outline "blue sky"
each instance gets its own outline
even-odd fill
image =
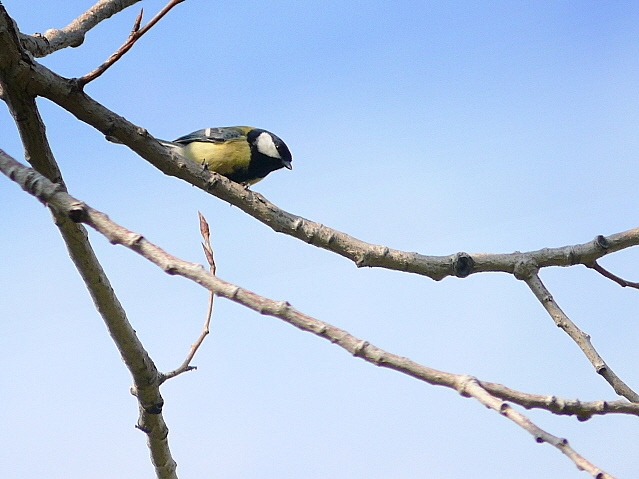
[[[159,138],[172,139],[202,127],[247,124],[269,129],[284,139],[294,153],[293,171],[277,171],[253,188],[282,208],[373,243],[425,254],[520,251],[579,243],[636,226],[639,137],[639,5],[635,2],[558,1],[554,2],[206,2],[189,0],[178,6],[107,73],[86,88],[91,96]],[[212,332],[195,359],[198,369],[163,385],[170,442],[180,477],[246,478],[589,477],[551,446],[537,445],[527,433],[476,402],[352,358],[335,345],[220,299],[216,304]],[[179,180],[166,177],[124,147],[114,144],[43,98],[38,103],[70,193],[181,258],[202,263],[196,211],[209,218],[220,277],[274,299],[287,299],[297,308],[393,352],[438,369],[469,374],[528,392],[589,400],[617,398],[577,348],[553,323],[524,284],[507,275],[485,274],[436,282],[418,276],[356,267],[347,260],[272,231],[239,211]],[[143,434],[134,429],[138,407],[128,391],[131,380],[68,257],[47,210],[8,181],[0,181],[0,311],[1,397],[0,475],[5,478],[153,477]],[[142,342],[163,372],[177,367],[200,330],[208,295],[196,285],[164,274],[140,258],[92,233],[93,244]],[[564,311],[588,334],[604,359],[632,387],[639,388],[636,354],[638,291],[621,289],[582,266],[541,271],[541,276]],[[606,471],[620,478],[639,476],[636,420],[628,417],[594,418],[586,423],[531,410],[528,416]],[[41,62],[64,76],[81,76],[102,62],[125,39],[141,4],[148,20],[164,3],[146,0],[93,29],[81,47],[57,52]],[[67,1],[50,8],[39,2],[8,0],[2,2],[25,34],[63,27],[91,5],[91,1]],[[10,115],[4,107],[0,111],[0,148],[22,160],[22,149]],[[628,250],[603,259],[602,264],[636,282],[636,251]]]

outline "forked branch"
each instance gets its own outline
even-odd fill
[[[279,318],[300,329],[314,334],[342,347],[350,353],[375,365],[398,371],[433,385],[444,386],[455,390],[464,396],[473,398],[512,421],[534,436],[537,442],[547,442],[560,450],[581,470],[585,470],[598,479],[614,479],[610,475],[594,465],[574,450],[566,439],[558,438],[535,425],[530,419],[487,391],[478,380],[470,376],[455,374],[436,370],[383,350],[340,329],[296,310],[288,302],[271,300],[220,279],[197,264],[187,262],[169,254],[143,237],[115,223],[104,214],[65,193],[40,175],[21,165],[0,150],[0,170],[23,187],[27,191],[52,207],[60,214],[66,215],[73,221],[86,223],[102,234],[113,244],[120,244],[136,252],[158,266],[168,274],[183,276],[201,285],[210,291],[263,314]]]
[[[94,70],[81,77],[75,81],[80,89],[90,82],[94,80],[100,76],[126,53],[130,50],[137,41],[174,7],[186,0],[171,0],[168,4],[149,21],[144,27],[140,28],[143,14],[143,9],[137,16],[132,30],[124,44],[104,62]]]
[[[537,274],[535,273],[523,279],[527,284],[535,296],[546,310],[558,327],[565,331],[568,335],[579,347],[590,361],[597,373],[601,375],[613,388],[618,394],[633,402],[639,402],[639,395],[635,392],[616,375],[599,354],[593,346],[590,340],[590,336],[577,327],[563,311],[556,302]]]

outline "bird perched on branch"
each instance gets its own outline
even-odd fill
[[[286,144],[277,136],[265,130],[246,126],[208,128],[196,131],[172,141],[158,140],[166,147],[184,157],[203,165],[207,169],[218,173],[233,181],[247,185],[255,184],[273,171],[283,168],[292,169],[292,156]]]

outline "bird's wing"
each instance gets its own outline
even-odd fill
[[[202,142],[221,143],[229,141],[233,141],[243,139],[246,137],[246,133],[252,128],[248,127],[219,127],[217,128],[207,128],[196,131],[181,137],[173,141],[173,143],[184,145],[194,142]]]

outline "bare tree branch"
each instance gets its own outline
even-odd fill
[[[359,267],[378,267],[419,274],[438,280],[451,276],[463,277],[480,272],[504,272],[523,277],[533,270],[545,267],[587,264],[607,254],[633,246],[639,245],[639,228],[630,230],[605,237],[601,235],[586,243],[555,248],[546,248],[535,251],[504,254],[477,253],[473,254],[461,252],[445,256],[432,256],[392,249],[386,246],[367,243],[349,235],[287,212],[279,208],[259,193],[246,189],[215,173],[202,169],[200,165],[180,157],[174,157],[164,148],[144,129],[136,126],[94,100],[85,93],[76,89],[72,81],[61,77],[34,61],[24,74],[29,75],[32,86],[38,94],[52,101],[109,137],[113,137],[130,148],[165,174],[179,178],[237,207],[278,232],[284,233],[321,248],[334,252],[351,260]]]
[[[70,256],[77,268],[123,359],[133,378],[134,386],[131,392],[136,396],[140,408],[139,427],[145,431],[157,477],[164,479],[177,479],[175,462],[172,458],[168,444],[168,430],[161,414],[163,402],[159,389],[159,374],[154,364],[136,335],[99,262],[88,240],[86,229],[55,209],[51,208],[56,223],[66,244]],[[25,155],[36,169],[49,176],[49,180],[35,172],[52,190],[63,192],[67,191],[45,134],[45,128],[35,104],[35,97],[25,90],[25,84],[12,74],[11,62],[6,62],[7,56],[0,55],[0,82],[3,86],[4,98],[16,122],[25,150]],[[18,58],[26,58],[16,41],[17,33],[12,22],[6,22],[7,17],[4,8],[0,3],[0,46],[10,45],[8,51]]]
[[[605,277],[612,280],[618,284],[623,287],[629,287],[639,289],[639,283],[627,281],[604,268],[595,260],[590,264],[586,264],[586,266],[593,269],[598,272]]]
[[[621,399],[613,401],[595,401],[583,402],[577,399],[566,399],[551,395],[539,395],[521,392],[509,388],[501,384],[481,381],[481,386],[494,396],[517,404],[529,409],[535,408],[547,410],[557,415],[575,415],[579,421],[585,421],[589,419],[594,415],[621,414],[628,414],[639,416],[639,403],[629,402],[625,399]]]
[[[514,422],[532,435],[538,443],[548,443],[555,447],[572,460],[579,470],[583,470],[589,473],[596,479],[613,479],[613,477],[593,464],[575,451],[569,444],[567,439],[557,437],[538,427],[524,415],[514,409],[508,404],[490,395],[486,390],[482,388],[480,382],[476,379],[472,377],[461,377],[458,391],[463,395],[468,395],[473,397],[489,408],[499,413]]]
[[[184,262],[167,254],[138,235],[110,222],[106,216],[65,195],[61,177],[46,143],[46,137],[33,100],[36,95],[47,97],[108,136],[113,136],[166,173],[183,179],[237,206],[272,228],[349,258],[359,266],[382,267],[421,274],[437,280],[450,276],[464,277],[476,272],[493,271],[507,272],[526,282],[557,324],[577,342],[601,375],[612,385],[616,392],[636,402],[639,397],[612,372],[590,343],[590,339],[563,313],[541,281],[537,273],[542,267],[581,264],[591,267],[605,254],[639,244],[639,228],[606,237],[600,236],[585,244],[513,254],[468,254],[462,252],[447,256],[429,256],[405,252],[367,243],[340,232],[281,210],[257,193],[248,191],[218,175],[205,171],[185,160],[172,158],[151,135],[102,106],[81,91],[81,83],[62,78],[35,62],[17,47],[18,32],[0,5],[0,94],[18,121],[17,111],[24,110],[31,125],[20,130],[24,141],[34,143],[26,149],[30,162],[61,183],[56,187],[29,173],[24,173],[30,180],[21,184],[29,191],[40,191],[39,197],[49,203],[61,224],[80,221],[85,222],[104,234],[114,243],[122,244],[145,256],[170,274],[179,274],[198,282],[213,292],[262,313],[278,317],[300,328],[330,340],[352,353],[374,364],[403,372],[434,385],[443,385],[473,397],[512,420],[535,436],[538,441],[549,442],[566,454],[581,469],[586,470],[596,477],[611,477],[574,452],[565,441],[543,431],[499,399],[510,395],[515,403],[516,392],[468,377],[437,371],[384,351],[341,330],[296,311],[288,303],[272,301],[219,279],[191,263]],[[155,468],[175,469],[166,444],[166,428],[159,413],[160,402],[145,403],[140,400],[142,410],[139,427],[148,433],[150,443],[157,439],[158,451],[168,453],[154,455]],[[552,399],[538,400],[519,397],[528,407],[560,408],[562,414],[576,414],[581,419],[608,412],[636,413],[632,406],[618,401],[592,403],[592,411],[582,402],[579,407],[559,406]],[[28,95],[14,95],[6,85],[28,85]],[[77,251],[72,245],[74,239],[68,235],[67,240],[72,257]],[[22,175],[14,165],[9,168],[12,178]],[[155,383],[148,391],[156,390],[161,377],[155,372]],[[41,155],[52,159],[39,164]]]
[[[287,234],[319,247],[332,251],[354,261],[357,266],[380,267],[423,275],[439,281],[448,276],[466,277],[470,274],[481,272],[504,272],[512,274],[519,279],[527,280],[541,268],[553,266],[589,265],[604,255],[639,244],[639,227],[605,237],[601,235],[587,243],[520,253],[500,254],[479,253],[473,254],[461,252],[445,256],[429,256],[392,249],[386,246],[370,244],[346,234],[284,211],[270,202],[260,194],[242,187],[181,157],[175,158],[165,149],[144,129],[137,127],[77,89],[73,81],[61,77],[34,61],[29,61],[13,67],[16,74],[28,76],[35,93],[48,98],[109,137],[113,137],[130,148],[166,174],[180,178],[236,206],[278,232]],[[612,379],[608,369],[603,368],[600,373]],[[633,398],[634,393],[626,386],[623,390]],[[614,380],[618,387],[624,383]]]
[[[143,10],[141,10],[135,21],[134,25],[130,34],[125,43],[102,64],[92,71],[76,80],[79,87],[83,87],[100,76],[126,53],[130,50],[137,41],[140,38],[162,18],[175,6],[186,0],[170,0],[168,4],[149,21],[144,27],[140,29],[141,19],[142,21]]]
[[[79,47],[84,41],[86,33],[98,24],[123,10],[128,7],[140,1],[141,0],[100,0],[96,4],[65,27],[61,29],[50,29],[41,34],[37,33],[33,35],[19,34],[23,48],[28,51],[36,57],[43,57],[61,49],[68,47]]]
[[[353,355],[378,366],[392,369],[433,385],[444,386],[458,391],[462,396],[471,397],[511,420],[534,436],[537,442],[548,442],[570,458],[577,467],[588,472],[598,479],[613,479],[610,475],[593,465],[570,447],[567,440],[551,435],[537,426],[525,416],[483,388],[480,381],[471,376],[455,374],[436,370],[383,350],[340,329],[296,310],[287,301],[274,301],[227,282],[208,272],[200,265],[188,262],[171,255],[147,240],[140,234],[130,231],[110,220],[108,216],[72,197],[35,172],[17,162],[0,150],[0,170],[24,189],[72,220],[86,223],[102,234],[113,244],[120,244],[136,252],[159,267],[168,274],[179,275],[194,281],[218,295],[245,306],[259,313],[279,318],[300,329],[314,334],[338,345]]]
[[[344,233],[282,210],[258,193],[244,188],[217,174],[203,169],[196,163],[171,154],[151,135],[143,128],[138,127],[96,101],[79,89],[74,81],[61,77],[35,61],[24,59],[20,63],[12,65],[13,74],[28,78],[33,93],[49,99],[104,134],[126,145],[165,174],[179,178],[237,207],[278,232],[284,233],[321,248],[334,252],[351,260],[359,267],[378,267],[419,274],[438,280],[451,276],[463,277],[480,272],[506,272],[521,278],[528,276],[530,272],[544,267],[589,264],[607,254],[633,246],[639,245],[639,227],[605,237],[601,235],[586,243],[555,248],[548,248],[522,253],[499,254],[458,252],[447,256],[432,256],[392,249],[386,246],[367,243]]]
[[[113,137],[130,148],[165,174],[179,178],[239,208],[276,231],[292,236],[315,246],[334,252],[351,260],[359,267],[378,267],[419,274],[438,280],[451,276],[463,277],[480,272],[504,272],[523,277],[533,270],[545,267],[587,264],[607,254],[633,246],[639,245],[639,228],[604,237],[600,235],[586,243],[555,248],[546,248],[536,251],[501,254],[459,252],[446,256],[432,256],[392,249],[386,246],[367,243],[344,233],[282,210],[258,193],[244,188],[213,172],[202,169],[200,165],[180,157],[174,157],[164,148],[144,129],[136,126],[94,100],[85,93],[76,89],[71,80],[65,79],[34,62],[25,73],[30,76],[33,87],[39,95],[49,99],[109,137]]]
[[[160,384],[167,380],[185,372],[196,369],[196,366],[189,366],[197,351],[210,331],[210,325],[215,297],[214,293],[210,291],[206,315],[204,325],[201,333],[193,345],[192,345],[186,358],[180,366],[174,370],[161,375]],[[210,268],[211,274],[216,275],[216,265],[214,259],[213,251],[210,242],[210,231],[208,223],[202,213],[198,212],[200,227],[200,231],[204,241],[202,244],[205,255]]]
[[[527,284],[535,296],[543,306],[551,317],[557,326],[566,332],[580,348],[595,368],[596,372],[602,376],[613,388],[618,394],[634,402],[639,402],[639,395],[635,392],[620,379],[605,362],[592,345],[590,341],[590,336],[577,327],[561,309],[558,305],[537,274],[533,274],[523,279]]]

